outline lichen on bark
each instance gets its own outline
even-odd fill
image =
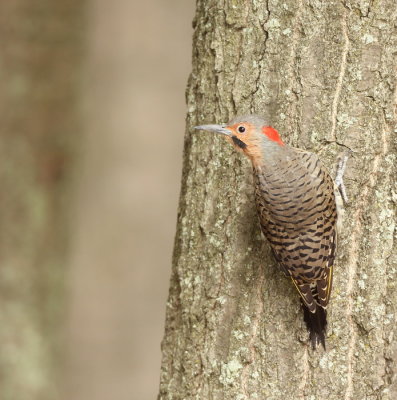
[[[193,66],[187,89],[188,110],[181,194],[164,340],[159,399],[394,399],[397,395],[396,379],[397,353],[394,337],[396,333],[396,255],[394,242],[396,213],[396,99],[396,28],[397,8],[393,0],[340,2],[300,1],[226,1],[199,0],[194,21]],[[329,316],[327,351],[309,349],[297,296],[290,284],[278,271],[267,244],[261,238],[254,206],[250,163],[218,137],[192,132],[192,125],[225,122],[237,114],[254,113],[263,114],[288,143],[317,153],[332,171],[338,153],[347,148],[353,151],[345,179],[350,197],[340,238]]]

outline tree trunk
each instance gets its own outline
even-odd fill
[[[0,398],[5,400],[46,399],[57,399],[56,373],[59,364],[56,340],[62,301],[62,277],[66,234],[65,197],[78,121],[76,110],[76,88],[81,54],[80,50],[81,26],[84,1],[53,1],[9,0],[0,2],[0,35],[1,39],[0,56],[0,188],[0,343]]]
[[[159,399],[397,399],[396,253],[393,244],[397,195],[395,191],[396,149],[392,139],[396,132],[396,31],[397,7],[394,0],[367,1],[230,1],[198,0],[193,49],[193,69],[187,89],[188,112],[181,196],[165,331]],[[267,243],[261,237],[254,204],[250,162],[219,137],[193,132],[191,127],[198,124],[227,122],[233,116],[245,113],[263,114],[290,144],[319,154],[324,163],[333,171],[337,155],[348,147],[353,150],[345,177],[350,201],[346,208],[334,276],[334,287],[328,314],[327,350],[310,348],[298,296],[292,284],[278,270]]]

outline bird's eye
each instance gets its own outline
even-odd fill
[[[238,128],[238,132],[242,133],[246,132],[244,131],[246,130],[244,126],[239,126]]]

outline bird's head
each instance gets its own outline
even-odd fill
[[[225,135],[234,146],[237,149],[241,151],[250,158],[254,164],[261,163],[265,153],[274,149],[284,146],[284,144],[276,130],[267,124],[263,118],[255,115],[238,116],[226,124],[212,125],[204,125],[196,126],[195,129],[203,130],[220,134]]]

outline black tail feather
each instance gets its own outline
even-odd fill
[[[302,301],[302,305],[304,313],[304,320],[308,329],[310,334],[309,336],[313,349],[315,349],[320,342],[326,351],[325,339],[325,335],[327,323],[327,314],[326,309],[318,305],[314,313],[310,312]]]

